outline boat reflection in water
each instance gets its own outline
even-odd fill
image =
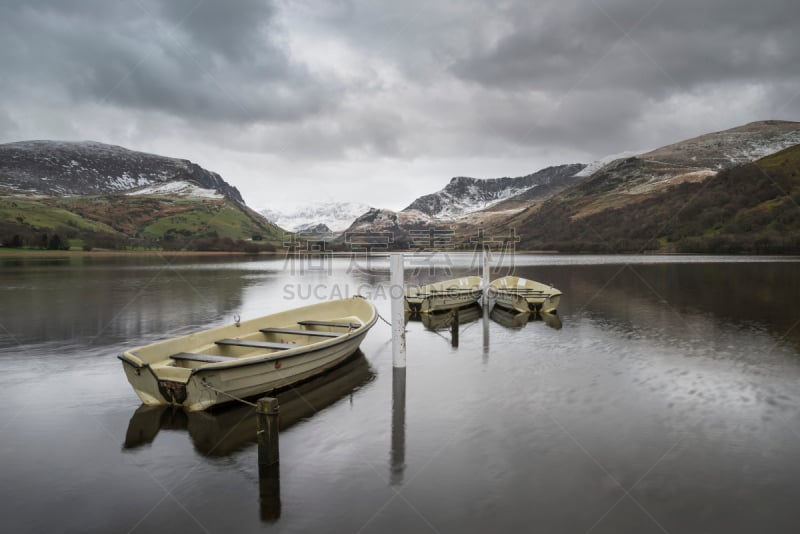
[[[490,313],[490,319],[505,327],[517,329],[522,328],[530,322],[542,321],[549,327],[558,330],[562,329],[562,323],[560,318],[556,313],[540,312],[521,312],[501,306],[495,304]]]
[[[476,321],[481,318],[482,312],[481,305],[474,303],[464,307],[437,312],[427,313],[413,313],[407,316],[409,321],[421,322],[427,329],[433,331],[446,330],[451,328],[456,312],[458,313],[458,321],[459,325],[467,324]]]
[[[134,450],[152,443],[160,431],[187,431],[196,451],[203,456],[222,457],[233,454],[257,443],[257,413],[251,405],[233,404],[205,411],[187,412],[180,408],[169,406],[140,406],[131,417],[122,450]],[[351,394],[375,378],[375,374],[361,351],[357,351],[354,355],[341,365],[324,374],[302,384],[277,394],[280,408],[279,429],[284,430]],[[272,468],[261,469],[259,475],[262,521],[276,521],[280,516],[280,485],[278,464]]]

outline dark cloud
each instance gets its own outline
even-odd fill
[[[683,0],[639,2],[615,0],[521,3],[507,14],[510,28],[494,42],[464,55],[453,64],[452,72],[461,78],[490,87],[507,89],[534,88],[557,91],[587,88],[621,87],[659,98],[707,83],[736,83],[749,80],[768,81],[774,78],[796,77],[798,72],[792,68],[800,49],[793,21],[800,15],[800,3],[784,0],[768,0],[759,3],[722,0],[687,1]]]
[[[72,2],[38,0],[33,2],[11,2],[0,7],[0,50],[0,68],[18,75],[6,80],[5,85],[22,92],[31,84],[59,87],[77,101],[92,101],[136,109],[157,110],[188,119],[196,118],[238,122],[293,120],[335,106],[337,89],[335,83],[324,84],[311,76],[302,65],[294,63],[281,40],[282,29],[274,21],[275,10],[269,2],[250,0],[219,2],[202,1]]]
[[[277,33],[274,23],[275,7],[271,1],[259,0],[239,0],[235,2],[226,1],[190,0],[170,0],[158,4],[154,17],[163,12],[167,26],[175,28],[188,36],[191,43],[204,52],[223,56],[226,60],[234,63],[247,62],[265,54],[279,56],[274,60],[280,63],[283,59],[273,37],[271,44],[269,33]],[[270,46],[264,48],[265,37]]]

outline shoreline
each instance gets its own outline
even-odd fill
[[[63,258],[68,257],[102,257],[125,256],[168,256],[177,257],[184,256],[188,257],[195,256],[272,256],[286,253],[284,252],[267,252],[251,253],[235,251],[167,251],[151,250],[131,251],[109,250],[94,250],[90,251],[76,250],[48,250],[26,249],[6,249],[0,248],[0,258],[29,257]]]
[[[228,256],[233,257],[285,257],[289,255],[302,256],[314,254],[312,253],[298,253],[285,250],[275,251],[263,251],[256,253],[240,251],[192,251],[172,250],[168,251],[160,250],[94,250],[90,251],[78,250],[7,249],[0,246],[0,259],[7,258],[22,258],[31,257],[54,258],[89,257],[220,257]],[[795,258],[800,256],[793,254],[718,254],[696,253],[658,252],[650,251],[646,252],[590,253],[562,252],[551,250],[516,250],[512,255],[553,255],[576,256],[683,256],[690,257],[697,256],[740,257],[770,257]],[[382,250],[367,255],[371,257],[386,257],[393,253],[410,255],[421,254],[474,254],[474,251],[420,251],[408,250],[386,251]],[[366,254],[362,251],[330,251],[331,257],[344,257],[354,255],[361,256]]]

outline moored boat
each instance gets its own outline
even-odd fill
[[[405,291],[405,302],[411,312],[418,312],[427,313],[448,310],[467,306],[478,301],[482,296],[481,278],[477,276],[468,276],[422,286],[409,286]]]
[[[243,322],[211,329],[129,350],[120,356],[125,373],[135,392],[145,405],[177,405],[191,411],[203,410],[212,406],[277,390],[308,379],[338,365],[354,353],[379,316],[371,302],[359,297],[319,303],[282,312]]]
[[[550,285],[515,276],[506,276],[492,281],[489,287],[489,298],[494,300],[497,305],[523,312],[534,311],[553,312],[557,309],[562,292]]]

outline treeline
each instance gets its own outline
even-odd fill
[[[277,248],[269,243],[258,241],[236,240],[226,237],[210,237],[195,239],[180,239],[162,240],[133,238],[104,234],[75,236],[82,244],[82,250],[89,251],[97,249],[110,250],[165,250],[176,251],[181,250],[196,251],[241,252],[249,253],[274,252]],[[22,231],[13,233],[0,237],[0,242],[5,248],[55,250],[70,250],[70,242],[58,233],[39,233]]]
[[[574,219],[576,209],[569,204],[556,202],[547,203],[520,228],[526,247],[555,249],[566,252],[641,252],[654,250],[697,253],[800,254],[800,178],[798,168],[800,149],[790,149],[767,164],[761,163],[742,165],[724,171],[702,182],[685,182],[670,187],[663,192],[619,208],[610,209]]]
[[[48,250],[69,250],[69,242],[63,239],[57,233],[51,235],[44,233],[35,236],[31,234],[22,234],[17,233],[5,238],[0,241],[4,247],[11,248],[34,248]]]

